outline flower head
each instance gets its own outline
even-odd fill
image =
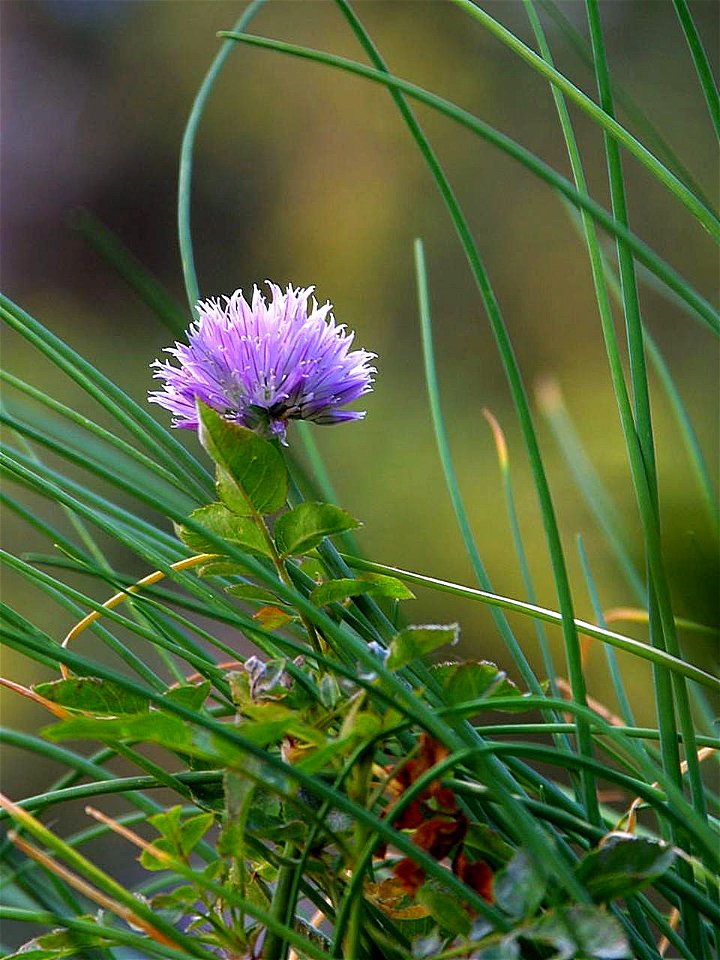
[[[256,286],[249,304],[238,289],[232,296],[197,303],[198,319],[188,327],[188,345],[178,343],[164,351],[177,359],[179,367],[168,361],[154,360],[155,377],[164,381],[163,389],[150,393],[149,399],[174,413],[173,427],[198,428],[196,398],[232,421],[284,441],[288,419],[306,419],[325,425],[363,418],[365,413],[340,409],[370,391],[375,368],[369,364],[376,354],[350,349],[354,335],[335,323],[330,302],[320,308],[314,298],[309,302],[314,287],[296,289],[289,285],[284,293],[276,284],[267,282],[273,297],[269,304]]]

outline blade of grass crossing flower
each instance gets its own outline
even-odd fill
[[[492,586],[478,550],[460,491],[454,467],[441,405],[434,352],[426,270],[423,243],[416,239],[414,250],[417,288],[426,384],[437,447],[448,491],[460,533],[475,576],[481,587],[492,592]],[[525,683],[532,692],[541,694],[542,688],[529,663],[506,618],[500,611],[495,611],[493,620]]]
[[[686,0],[673,0],[673,4],[691,54],[700,85],[706,102],[716,137],[720,137],[720,98],[705,49],[699,35]]]
[[[91,248],[132,288],[137,295],[172,333],[178,336],[183,334],[187,325],[187,320],[184,309],[176,302],[163,285],[150,275],[140,262],[111,230],[88,210],[80,209],[71,216],[71,225]]]
[[[200,294],[194,260],[191,227],[191,196],[193,157],[196,133],[208,99],[223,65],[232,51],[235,44],[225,41],[204,79],[195,98],[182,139],[178,179],[178,234],[181,260],[189,307],[192,312],[196,303],[200,298]],[[234,30],[241,32],[246,29],[263,4],[264,0],[253,0],[236,23]]]
[[[660,542],[659,511],[654,446],[642,327],[632,253],[619,238],[617,246],[621,288],[625,316],[636,427],[641,453],[641,462],[633,467],[633,478],[637,491],[644,482],[647,486],[647,494],[638,498],[645,534],[650,580],[649,605],[651,641],[675,655],[680,655]],[[697,809],[702,815],[706,813],[702,778],[694,737],[694,724],[685,680],[654,668],[658,715],[667,718],[664,725],[667,735],[661,746],[670,771],[681,782],[675,725],[670,723],[674,703],[686,745],[686,757],[691,792]],[[597,0],[585,0],[601,104],[607,115],[612,116],[614,109],[601,22]],[[628,221],[625,187],[618,144],[605,134],[605,145],[613,215],[627,227]],[[684,916],[687,935],[704,957],[707,949],[694,911]],[[624,397],[618,396],[618,402],[624,401]],[[668,742],[673,734],[673,744]]]
[[[589,196],[578,192],[567,180],[529,151],[468,112],[418,86],[379,69],[374,69],[363,64],[320,51],[254,35],[221,32],[220,36],[240,42],[333,67],[364,78],[416,99],[459,123],[505,152],[534,173],[577,206],[585,210],[611,234],[623,237],[640,261],[683,299],[714,333],[720,334],[720,319],[714,307],[635,235],[629,233]],[[336,0],[344,5],[346,0]]]
[[[649,118],[617,80],[611,77],[613,93],[617,102],[631,121],[634,128],[641,132],[645,140],[686,185],[709,209],[713,207],[692,175]],[[553,0],[538,0],[539,4],[553,21],[571,49],[575,52],[583,64],[593,70],[594,66],[593,55],[587,42],[565,15],[558,3]]]
[[[470,0],[452,0],[457,6],[483,25],[486,29],[571,100],[596,123],[603,128],[604,132],[616,142],[624,147],[662,184],[685,206],[715,239],[720,239],[720,222],[714,213],[709,209],[669,170],[645,147],[601,107],[505,27]]]

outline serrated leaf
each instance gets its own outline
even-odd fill
[[[409,626],[398,633],[391,641],[386,665],[388,669],[396,670],[432,652],[436,649],[447,644],[455,645],[459,638],[459,624],[433,625]]]
[[[675,857],[673,850],[664,843],[646,838],[622,835],[609,837],[602,846],[586,855],[578,866],[576,874],[596,902],[603,902],[626,897],[642,889],[669,869]]]
[[[542,901],[546,888],[546,881],[534,866],[525,851],[518,850],[508,864],[495,875],[493,889],[496,903],[505,913],[518,920],[533,916]]]
[[[35,685],[32,689],[46,699],[70,709],[80,711],[97,716],[116,716],[126,714],[134,714],[149,709],[149,701],[139,694],[128,691],[111,681],[93,677],[74,677]]]
[[[314,548],[326,537],[359,527],[360,523],[339,507],[325,503],[303,503],[277,518],[274,530],[276,546],[280,553],[286,557],[298,556]]]
[[[448,706],[452,706],[488,697],[520,695],[516,685],[508,679],[506,673],[498,668],[496,664],[488,661],[472,661],[436,664],[429,668],[443,688],[444,699]]]
[[[396,578],[382,575],[369,575],[358,579],[346,578],[331,580],[321,584],[312,591],[311,599],[316,605],[321,606],[334,602],[342,601],[349,598],[362,595],[378,596],[398,600],[414,599],[415,595],[407,587],[404,583]]]
[[[241,517],[233,513],[222,503],[214,502],[197,509],[189,516],[192,520],[223,540],[239,546],[245,551],[266,556],[271,556],[270,547],[254,520],[249,517]],[[196,553],[218,553],[218,547],[204,535],[182,524],[176,528],[179,537],[183,543]]]
[[[425,907],[441,928],[455,935],[467,936],[471,928],[471,921],[469,916],[458,901],[457,896],[440,889],[432,882],[427,882],[419,889],[416,895],[417,901]]]
[[[240,496],[230,496],[219,491],[225,503],[244,516],[255,512],[264,515],[276,512],[284,505],[287,497],[288,478],[282,456],[274,445],[249,429],[228,421],[209,407],[198,400],[199,438],[208,453],[225,474],[224,483],[226,487],[229,479],[235,486]],[[241,509],[244,503],[247,509]]]

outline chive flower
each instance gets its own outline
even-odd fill
[[[273,297],[268,303],[255,285],[251,304],[246,301],[239,289],[230,297],[209,299],[197,303],[198,318],[187,330],[188,345],[179,342],[163,351],[172,355],[178,363],[154,360],[154,377],[164,381],[163,389],[149,393],[149,400],[173,412],[173,427],[198,429],[197,398],[230,420],[284,443],[288,420],[303,419],[322,424],[333,424],[363,418],[365,413],[341,409],[371,390],[375,369],[369,362],[377,355],[361,350],[350,350],[355,335],[336,323],[330,302],[320,307],[314,297],[310,300],[314,287],[281,290],[277,284],[267,282]]]

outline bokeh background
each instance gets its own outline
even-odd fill
[[[432,180],[386,91],[363,80],[266,51],[237,47],[214,90],[197,138],[192,215],[196,260],[203,295],[222,295],[267,279],[316,286],[319,299],[332,299],[338,319],[357,331],[358,343],[379,354],[377,382],[364,423],[314,430],[344,507],[363,520],[362,545],[371,558],[448,579],[473,583],[438,465],[423,378],[412,252],[417,235],[426,243],[441,386],[456,466],[483,557],[498,593],[524,596],[504,507],[494,444],[480,410],[490,408],[506,430],[520,518],[541,603],[557,607],[539,514],[512,405],[482,304]],[[141,402],[152,384],[149,364],[171,340],[169,333],[72,228],[74,211],[89,210],[113,231],[181,304],[185,301],[176,234],[177,167],[181,137],[195,94],[218,47],[216,31],[231,27],[243,10],[242,2],[3,1],[2,8],[2,282],[3,290]],[[498,296],[531,395],[542,378],[554,378],[626,525],[637,564],[643,565],[638,524],[584,249],[556,194],[509,158],[438,115],[418,106],[418,113],[466,210]],[[528,147],[564,174],[568,166],[548,86],[449,2],[364,2],[357,9],[394,72],[455,101]],[[717,164],[709,118],[670,2],[615,0],[601,4],[612,72],[674,147],[708,195],[716,192]],[[668,567],[679,615],[718,625],[717,552],[667,402],[652,381]],[[677,307],[645,288],[641,299],[647,324],[667,357],[713,470],[717,473],[717,351],[709,333]],[[709,298],[717,286],[717,255],[702,229],[633,160],[625,160],[633,228]],[[538,412],[537,421],[581,616],[592,617],[577,558],[575,536],[582,532],[605,607],[633,601]],[[258,32],[364,60],[345,21],[330,0],[270,0],[251,26]],[[454,598],[421,592],[408,614],[415,622],[460,620],[464,654],[509,664],[486,609]],[[12,334],[3,334],[4,362],[12,371],[105,423],[91,402]],[[6,575],[7,598],[59,638],[71,626],[70,619]],[[607,204],[602,140],[595,126],[572,110],[593,194]],[[6,793],[34,793],[47,783],[47,771],[20,763],[9,749],[4,780]],[[593,95],[593,78],[548,21],[546,25],[558,65]],[[654,720],[644,667],[623,659],[640,723]],[[694,1],[692,11],[711,56],[718,50],[718,6]],[[488,11],[533,43],[520,0],[487,3]],[[48,547],[9,514],[3,524],[5,546],[18,552]],[[35,729],[47,718],[14,698],[4,698],[3,722]],[[602,652],[591,650],[591,692],[612,705]],[[5,653],[2,672],[19,682],[39,679],[30,661]],[[711,667],[714,643],[686,635],[689,656]],[[531,622],[512,619],[533,663],[540,665]],[[135,558],[115,549],[112,562],[138,577],[146,572]],[[561,8],[585,36],[583,6],[572,1]],[[61,527],[59,512],[32,501]],[[556,656],[561,663],[561,638],[551,630]],[[94,650],[89,632],[78,649]],[[104,598],[103,588],[77,582]]]

